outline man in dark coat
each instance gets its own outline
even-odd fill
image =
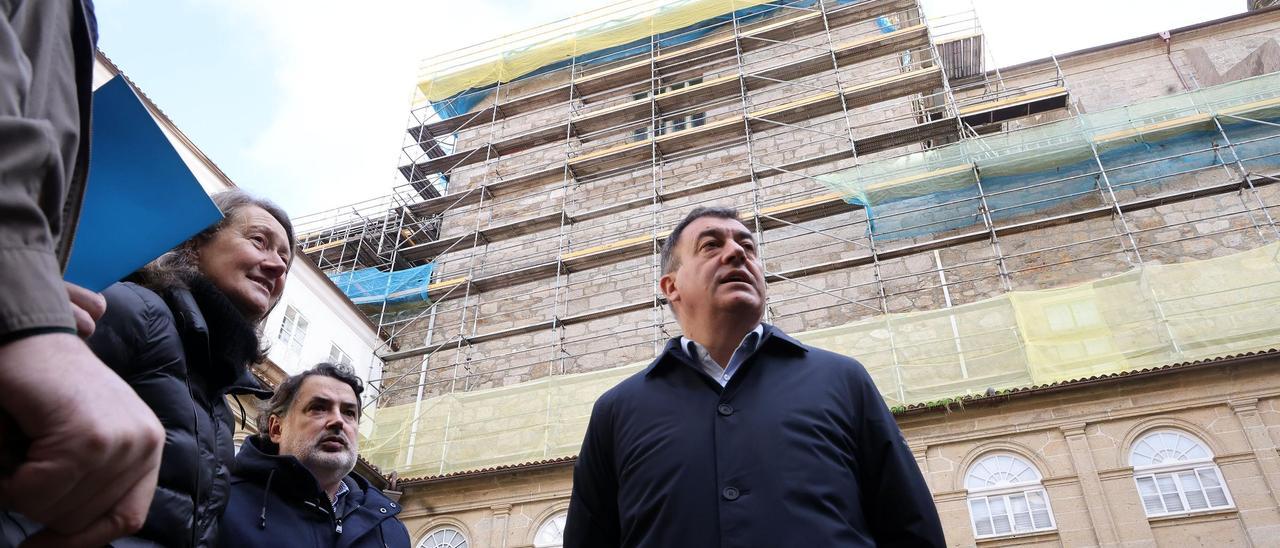
[[[724,208],[696,208],[674,229],[662,248],[660,286],[684,332],[649,367],[605,393],[595,405],[575,468],[564,546],[571,548],[697,546],[769,547],[943,546],[944,538],[932,497],[901,433],[865,369],[854,359],[801,344],[775,327],[761,323],[767,290],[753,235],[738,219],[736,210]]]
[[[15,511],[49,527],[40,534],[44,541],[57,546],[98,546],[141,527],[154,493],[164,433],[159,421],[134,392],[99,360],[77,336],[92,332],[94,317],[102,314],[102,298],[80,289],[65,287],[60,275],[79,214],[87,174],[90,113],[96,25],[91,0],[0,0],[0,266],[0,432],[0,511]],[[0,546],[13,530],[7,513],[0,513]]]
[[[356,461],[362,383],[346,365],[321,364],[282,383],[259,418],[260,435],[247,439],[237,457],[230,502],[221,526],[220,545],[228,548],[325,547],[409,548],[410,542],[406,528],[396,517],[401,507],[352,471]]]

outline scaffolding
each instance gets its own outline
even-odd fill
[[[663,6],[631,2],[438,58],[419,88],[425,102],[413,109],[401,170],[408,182],[395,196],[300,220],[303,251],[338,281],[369,270],[388,274],[383,297],[361,302],[384,336],[385,377],[375,384],[379,409],[371,410],[375,461],[385,468],[441,472],[568,454],[580,439],[577,419],[599,391],[653,357],[680,329],[661,301],[657,252],[667,232],[695,205],[736,206],[759,241],[770,291],[766,320],[821,346],[868,354],[885,397],[900,404],[965,393],[980,383],[921,385],[918,352],[922,330],[899,329],[912,314],[932,314],[951,333],[929,343],[953,347],[948,367],[980,369],[974,349],[992,318],[967,324],[952,311],[1003,306],[1009,323],[1024,292],[1077,286],[1170,265],[1264,248],[1279,239],[1275,182],[1280,163],[1276,74],[1166,97],[1138,97],[1122,108],[1083,114],[1057,58],[1004,71],[988,69],[986,40],[972,12],[928,20],[914,0],[726,2],[707,0]],[[509,430],[486,430],[483,424],[517,416],[530,423],[513,450],[450,460],[434,435],[454,429],[454,442],[484,447]],[[853,333],[877,322],[896,325],[873,331],[876,348],[848,347],[831,333]],[[999,388],[1052,378],[1027,372],[1052,370],[1022,350],[1022,370]],[[425,267],[431,276],[392,288],[392,275]],[[1168,299],[1153,299],[1153,315],[1173,317]],[[1049,343],[1022,333],[1019,348]],[[500,395],[540,393],[523,404]],[[584,399],[568,407],[550,404],[559,397]]]

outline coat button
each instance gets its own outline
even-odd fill
[[[718,413],[723,416],[728,416],[730,415],[735,411],[731,405],[725,403],[721,403],[717,408]]]
[[[738,489],[734,487],[726,487],[723,491],[723,496],[726,500],[733,501],[739,498],[740,494]]]

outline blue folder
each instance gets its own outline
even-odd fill
[[[221,214],[123,76],[117,76],[94,92],[90,163],[86,192],[65,275],[66,280],[94,291],[102,290],[221,219]]]

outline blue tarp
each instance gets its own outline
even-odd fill
[[[1187,131],[1175,136],[1138,142],[1101,151],[1096,161],[1088,148],[1077,149],[1040,169],[1011,173],[1006,168],[998,175],[982,170],[982,184],[994,221],[1047,211],[1071,201],[1097,199],[1100,182],[1097,176],[1099,159],[1106,168],[1109,183],[1117,189],[1131,189],[1147,192],[1163,190],[1166,186],[1178,184],[1184,178],[1170,176],[1179,173],[1191,174],[1208,167],[1234,163],[1236,159],[1222,141],[1222,135],[1216,130]],[[975,184],[961,188],[896,199],[869,205],[855,197],[847,202],[866,206],[872,234],[881,241],[932,235],[977,224],[982,214]],[[1271,126],[1248,122],[1225,120],[1223,126],[1248,170],[1265,173],[1280,169],[1280,155],[1275,154],[1280,136]],[[1280,118],[1268,117],[1263,120],[1270,123],[1280,122]]]
[[[370,268],[330,275],[329,277],[348,297],[355,305],[380,305],[384,302],[389,304],[428,300],[428,287],[434,266],[434,262],[420,266],[398,271],[385,272],[374,268]]]

